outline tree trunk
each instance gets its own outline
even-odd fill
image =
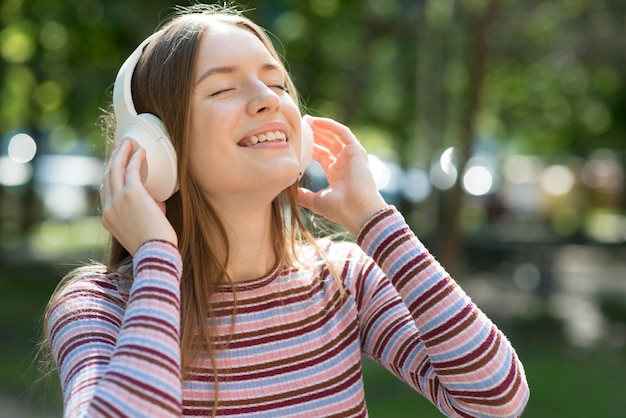
[[[478,114],[489,53],[489,44],[488,40],[491,28],[497,17],[500,5],[500,0],[491,0],[482,15],[471,27],[473,38],[469,50],[469,83],[466,101],[461,122],[462,132],[458,148],[458,180],[450,191],[448,209],[446,213],[442,236],[441,262],[453,276],[459,272],[460,268],[463,244],[463,238],[460,225],[460,214],[463,201],[462,177],[474,142],[476,118]]]

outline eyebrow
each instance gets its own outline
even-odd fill
[[[223,66],[219,67],[214,67],[209,69],[203,73],[198,79],[195,84],[197,85],[207,78],[214,75],[219,74],[231,74],[236,72],[240,70],[240,66]],[[278,64],[272,63],[267,63],[262,66],[261,71],[263,72],[276,71],[282,71]]]

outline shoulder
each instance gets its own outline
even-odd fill
[[[322,238],[315,241],[315,246],[311,245],[306,246],[304,250],[305,258],[308,262],[318,263],[331,262],[335,265],[339,265],[347,262],[359,260],[368,257],[355,242],[343,240],[336,240],[329,238]]]
[[[132,279],[129,275],[124,274],[124,270],[112,272],[100,263],[76,268],[66,275],[57,288],[50,301],[49,311],[59,310],[65,313],[72,311],[78,312],[87,309],[93,309],[96,305],[101,306],[105,305],[115,309],[124,309],[127,301]]]
[[[311,263],[318,266],[321,270],[318,274],[323,277],[337,276],[349,289],[360,286],[356,283],[361,280],[363,276],[375,266],[375,262],[362,249],[359,245],[351,241],[339,240],[335,240],[328,238],[323,238],[316,241],[316,247],[308,246],[306,250],[307,256],[305,259],[307,263]]]

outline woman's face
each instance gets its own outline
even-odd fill
[[[273,193],[272,199],[287,187],[297,180],[300,169],[301,132],[299,110],[286,90],[286,76],[281,65],[254,34],[244,29],[226,24],[216,23],[201,37],[191,93],[189,146],[191,174],[211,202],[225,197],[250,196],[254,193]]]

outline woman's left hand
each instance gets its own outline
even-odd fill
[[[378,191],[368,161],[368,156],[366,151],[349,128],[331,119],[305,116],[305,120],[312,126],[315,142],[312,158],[319,162],[326,174],[329,183],[328,187],[315,193],[305,188],[300,188],[298,192],[298,203],[308,209],[344,226],[349,232],[355,236],[363,225],[374,213],[388,206]]]

